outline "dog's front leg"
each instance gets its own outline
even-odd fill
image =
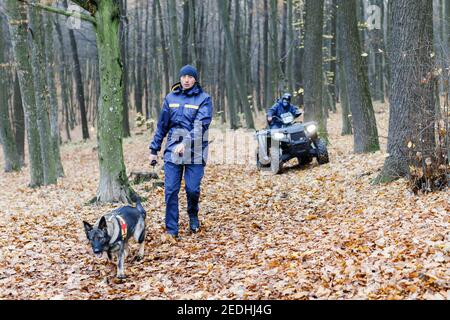
[[[123,243],[121,243],[120,248],[118,255],[117,274],[117,278],[121,279],[125,279],[126,277],[124,271],[125,249],[125,244]]]
[[[144,257],[144,253],[145,237],[145,226],[144,229],[142,233],[140,235],[138,239],[139,247],[138,254],[136,258],[137,261],[141,261]]]
[[[112,259],[112,256],[111,249],[108,249],[107,252],[108,261],[110,262],[114,261]]]

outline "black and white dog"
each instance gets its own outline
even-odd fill
[[[146,213],[141,204],[140,198],[134,195],[130,198],[136,203],[136,207],[126,206],[116,209],[104,215],[92,226],[88,222],[84,221],[83,222],[86,235],[92,247],[94,254],[101,257],[106,250],[108,258],[112,262],[112,254],[117,255],[117,278],[125,279],[124,266],[124,260],[128,253],[128,241],[132,236],[139,244],[139,250],[136,258],[139,262],[144,256],[144,244],[146,231],[145,228],[145,221]]]

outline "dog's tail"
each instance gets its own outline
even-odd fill
[[[146,216],[146,212],[141,203],[141,199],[136,193],[132,193],[130,197],[131,200],[136,203],[136,207],[140,213],[144,215],[144,217]]]

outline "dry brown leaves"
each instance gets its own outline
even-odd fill
[[[204,231],[196,235],[189,235],[184,190],[180,195],[180,234],[184,239],[176,244],[162,242],[161,237],[164,230],[164,195],[162,189],[150,190],[150,183],[136,186],[137,191],[150,199],[144,205],[148,212],[146,257],[142,262],[132,262],[132,256],[126,263],[127,281],[119,282],[114,279],[115,266],[93,256],[84,235],[81,220],[93,221],[114,206],[85,206],[84,202],[95,194],[98,178],[98,165],[93,143],[63,145],[62,154],[66,175],[57,185],[34,190],[27,187],[28,173],[26,169],[20,174],[0,173],[0,299],[207,299],[450,299],[450,203],[448,191],[421,196],[411,195],[404,180],[385,185],[373,186],[369,184],[383,163],[386,154],[352,155],[352,137],[340,137],[340,114],[332,115],[329,122],[331,135],[331,163],[320,167],[314,162],[309,167],[298,168],[294,162],[282,175],[270,176],[261,174],[251,167],[208,165],[202,188],[201,219]],[[126,140],[124,144],[128,172],[149,170],[147,160],[147,144],[150,137],[146,135]],[[377,106],[380,134],[386,136],[387,112],[383,106]]]

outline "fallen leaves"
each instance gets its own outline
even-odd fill
[[[55,185],[35,190],[27,187],[28,169],[19,174],[0,174],[0,281],[0,298],[17,299],[345,299],[448,299],[450,283],[450,202],[447,192],[416,196],[409,192],[406,180],[401,180],[385,185],[372,186],[370,182],[384,162],[386,154],[382,152],[365,155],[352,155],[352,137],[340,137],[340,114],[332,114],[329,123],[331,164],[319,167],[315,162],[301,169],[289,163],[284,173],[276,176],[259,174],[252,166],[208,164],[202,188],[200,211],[202,233],[189,235],[184,190],[180,195],[180,226],[182,241],[170,243],[163,237],[165,209],[163,188],[153,188],[147,183],[135,186],[136,190],[149,200],[143,204],[147,210],[147,241],[144,261],[132,262],[137,247],[132,245],[125,269],[128,277],[124,282],[115,280],[115,265],[94,257],[86,241],[81,220],[95,221],[99,215],[116,207],[112,205],[86,206],[85,202],[96,193],[98,172],[97,156],[92,151],[93,143],[63,145],[62,154],[66,176]],[[125,155],[128,172],[146,169],[148,137],[140,135],[124,141]],[[386,134],[388,112],[377,112],[381,134]],[[250,134],[241,130],[233,133],[240,136]],[[213,143],[220,147],[220,138]]]

